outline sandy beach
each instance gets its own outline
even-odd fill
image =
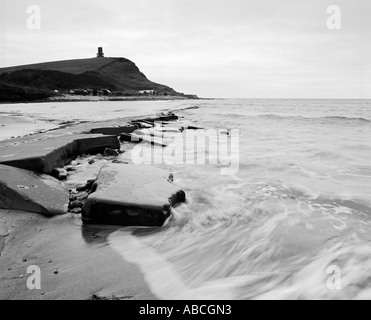
[[[4,140],[18,137],[36,133],[57,128],[60,126],[60,123],[36,119],[28,117],[18,114],[0,114],[0,140]]]
[[[142,275],[135,266],[124,261],[108,244],[107,237],[118,228],[82,226],[81,220],[70,214],[55,218],[45,218],[37,214],[0,210],[0,249],[1,253],[0,266],[1,273],[0,284],[0,300],[11,300],[76,299],[80,300],[105,298],[110,299],[154,299],[143,279]],[[27,268],[32,265],[37,265],[41,270],[41,290],[28,290],[27,285],[27,279],[32,275],[27,273]]]

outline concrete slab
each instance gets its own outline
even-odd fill
[[[94,128],[90,130],[90,133],[95,134],[112,135],[119,136],[123,133],[131,133],[135,131],[138,127],[134,125],[129,125],[125,126],[118,126],[106,127]]]
[[[38,213],[48,216],[60,215],[66,213],[68,209],[69,198],[69,194],[57,180],[47,176],[40,176],[32,172],[25,170],[2,165],[0,165],[0,208],[2,209],[17,210]]]
[[[12,143],[8,141],[0,142],[0,164],[7,165],[19,168],[41,173],[51,174],[54,168],[62,167],[78,155],[83,154],[93,154],[103,152],[106,148],[119,149],[120,145],[116,136],[89,135],[79,134],[71,134],[69,135],[55,136],[38,139],[23,140],[22,143]]]
[[[90,195],[82,211],[82,218],[85,223],[98,224],[106,224],[126,226],[162,226],[171,213],[171,208],[185,201],[185,193],[170,182],[172,176],[168,172],[158,168],[144,165],[142,166],[110,163],[103,167],[96,182],[97,188],[95,192]]]

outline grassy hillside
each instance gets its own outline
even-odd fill
[[[49,90],[34,88],[26,86],[21,86],[11,85],[5,84],[7,83],[0,82],[0,102],[26,102],[47,99],[54,94]]]
[[[106,65],[115,60],[114,58],[92,58],[90,59],[82,59],[61,61],[49,62],[36,64],[17,66],[14,67],[0,68],[0,74],[17,71],[25,69],[40,70],[51,70],[69,73],[76,74],[80,74],[89,71],[94,71]]]
[[[97,89],[102,89],[104,88],[129,94],[135,94],[141,90],[154,90],[158,91],[162,94],[177,95],[182,95],[171,88],[163,85],[152,82],[146,77],[132,61],[124,58],[94,58],[92,59],[85,59],[61,61],[5,68],[0,69],[0,101],[25,101],[30,97],[46,96],[50,96],[54,95],[54,90],[65,91],[72,89],[82,89],[86,88]]]

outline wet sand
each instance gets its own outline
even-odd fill
[[[48,121],[38,120],[40,119],[31,118],[16,114],[13,115],[9,114],[0,114],[0,140],[4,140],[9,139],[13,137],[17,137],[24,136],[29,134],[33,134],[47,130],[58,128],[59,124]]]
[[[107,239],[109,235],[119,229],[115,227],[83,226],[79,217],[69,214],[61,217],[47,218],[36,214],[4,210],[0,210],[0,249],[1,253],[0,264],[0,300],[36,300],[75,299],[79,300],[103,298],[112,299],[155,299],[145,283],[139,270],[133,265],[125,261],[111,247]],[[28,290],[27,285],[27,279],[32,275],[27,273],[27,267],[37,265],[41,270],[41,290]]]

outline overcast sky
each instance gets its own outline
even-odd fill
[[[154,0],[1,0],[0,21],[0,67],[50,61],[92,57],[96,55],[97,47],[103,45],[106,56],[115,57],[125,57],[135,62],[150,80],[171,86],[178,91],[197,94],[202,97],[309,98],[371,98],[371,0]],[[341,30],[328,30],[327,25],[327,7],[334,3],[342,9]],[[28,5],[38,5],[41,10],[41,30],[31,30],[27,28],[27,9]]]

